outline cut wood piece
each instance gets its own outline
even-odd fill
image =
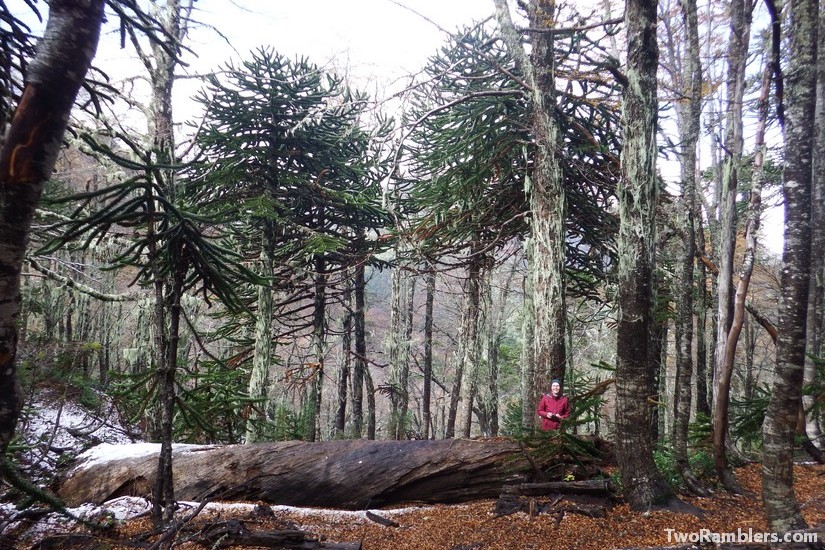
[[[366,514],[367,519],[387,527],[391,527],[395,528],[401,526],[396,522],[394,521],[374,513],[370,511],[367,511]]]
[[[534,469],[517,442],[498,438],[487,440],[433,440],[397,441],[342,440],[311,443],[295,442],[225,446],[183,446],[173,451],[175,494],[179,500],[247,500],[290,505],[358,509],[413,502],[430,503],[451,503],[497,497],[505,484],[522,483],[530,480]],[[157,451],[147,454],[142,455],[108,460],[90,458],[106,455],[105,449],[93,450],[66,475],[59,488],[59,495],[72,507],[86,502],[99,503],[125,495],[149,497],[154,483],[158,459]],[[120,457],[127,457],[126,449],[116,449]],[[540,468],[549,465],[539,462]]]
[[[494,514],[498,516],[508,515],[518,512],[523,512],[533,516],[537,514],[555,514],[563,517],[567,512],[594,518],[602,518],[606,517],[608,509],[614,505],[613,498],[590,495],[559,495],[554,498],[538,499],[532,496],[523,496],[504,493],[498,499],[494,508]]]

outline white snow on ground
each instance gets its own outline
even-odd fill
[[[159,451],[160,444],[134,443],[127,431],[118,425],[112,412],[92,414],[71,402],[55,399],[52,395],[37,399],[24,413],[19,426],[20,435],[32,448],[24,457],[33,471],[52,473],[59,456],[73,457],[77,455],[78,463],[84,466],[132,457],[137,458]],[[17,510],[13,504],[0,504],[0,535],[12,536],[20,542],[31,545],[47,535],[71,531],[76,527],[76,520],[54,511],[35,521],[25,518],[28,512]],[[87,504],[68,510],[72,515],[92,521],[126,521],[150,513],[152,504],[144,498],[124,496],[98,506]],[[288,506],[270,506],[274,513],[303,518],[302,527],[311,532],[313,523],[364,523],[370,521],[366,516],[367,511],[350,511],[304,508]],[[237,513],[253,513],[259,505],[247,503],[208,503],[200,513],[205,515]],[[373,511],[383,517],[394,517],[422,509],[421,506]],[[193,452],[215,447],[211,445],[174,444],[172,449],[177,453]],[[185,518],[200,506],[195,502],[180,502],[177,514]],[[92,441],[103,441],[78,455]]]
[[[19,466],[34,479],[42,479],[54,471],[59,461],[76,456],[91,444],[103,442],[114,444],[125,444],[134,441],[127,431],[117,421],[117,416],[112,407],[93,413],[52,392],[44,392],[33,400],[22,412],[17,428],[18,433],[28,449],[19,455]]]
[[[13,505],[0,504],[0,534],[15,534],[19,541],[32,545],[46,535],[70,532],[75,528],[77,522],[73,519],[57,513],[52,513],[29,525],[15,519],[21,512],[15,509]],[[107,502],[100,506],[85,504],[68,510],[72,515],[94,522],[100,522],[109,520],[126,521],[151,513],[151,503],[144,498],[125,496]],[[310,532],[319,524],[337,523],[348,524],[369,522],[366,510],[355,511],[303,508],[279,505],[269,507],[276,514],[283,514],[307,520],[301,522],[301,528]],[[209,503],[201,510],[200,515],[222,515],[253,514],[261,505],[248,503]],[[395,517],[431,507],[407,507],[395,509],[374,510],[373,512],[384,517]],[[189,516],[200,504],[196,502],[180,501],[176,515],[181,518]]]

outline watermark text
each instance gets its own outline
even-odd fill
[[[756,531],[751,528],[745,529],[740,528],[732,532],[716,532],[709,529],[701,529],[695,532],[682,532],[668,528],[666,531],[668,543],[686,543],[701,544],[706,543],[717,544],[754,543],[758,544],[763,543],[773,544],[778,543],[818,543],[818,533],[801,532],[787,533],[777,533]]]

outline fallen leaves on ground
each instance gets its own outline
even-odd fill
[[[632,512],[627,505],[618,505],[608,511],[607,519],[593,519],[574,514],[558,515],[540,514],[532,517],[522,512],[497,518],[493,513],[495,500],[484,500],[466,504],[413,507],[400,510],[374,510],[377,514],[398,523],[399,527],[386,527],[368,519],[365,512],[356,513],[274,507],[271,515],[268,507],[237,508],[231,514],[225,509],[201,512],[179,535],[177,548],[199,549],[203,546],[181,540],[216,520],[238,519],[251,531],[268,531],[297,527],[322,540],[341,542],[362,542],[364,550],[493,549],[534,549],[552,547],[574,549],[594,549],[674,545],[677,541],[668,539],[668,532],[697,533],[701,530],[717,533],[744,531],[767,532],[761,500],[761,465],[752,464],[737,470],[737,477],[749,495],[734,495],[722,492],[709,499],[682,497],[688,502],[704,510],[704,517],[668,512]],[[825,526],[825,465],[801,464],[794,468],[796,494],[806,521],[812,526]],[[140,534],[150,531],[149,519],[142,518],[120,525],[112,535],[122,540],[135,540]]]

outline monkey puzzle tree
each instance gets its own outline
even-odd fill
[[[460,432],[466,434],[469,426],[468,412],[473,392],[474,370],[480,362],[474,349],[481,275],[503,259],[496,254],[514,239],[532,239],[535,216],[546,216],[530,209],[539,144],[531,125],[535,107],[522,79],[523,70],[506,44],[482,24],[458,31],[430,61],[426,69],[428,83],[414,92],[408,152],[413,183],[409,188],[408,210],[417,212],[411,235],[428,261],[447,269],[465,269],[467,274],[462,326],[470,337],[461,339],[456,378],[451,397],[450,417],[460,416]],[[560,136],[558,161],[562,169],[562,184],[568,203],[562,224],[567,293],[577,297],[595,297],[611,263],[616,220],[606,209],[614,195],[617,175],[617,114],[609,100],[617,90],[611,80],[604,77],[605,68],[592,61],[603,54],[597,41],[564,31],[553,54],[557,73],[572,80],[574,73],[584,80],[577,87],[567,83],[556,91],[559,100],[549,107],[558,121]],[[536,400],[547,384],[536,378],[528,365],[523,365],[525,382],[525,423],[532,425],[533,415],[529,403]],[[462,414],[458,415],[459,393],[463,393]],[[451,434],[455,420],[450,419],[447,432]],[[541,364],[546,376],[551,363]]]
[[[371,241],[388,220],[380,207],[377,174],[378,155],[372,148],[371,136],[364,128],[368,98],[349,90],[336,75],[327,74],[304,59],[292,61],[272,51],[259,48],[239,67],[230,64],[221,76],[211,75],[197,100],[205,107],[205,119],[196,139],[202,153],[194,168],[197,181],[209,182],[197,196],[202,210],[219,212],[231,227],[244,258],[257,258],[268,284],[258,289],[254,355],[250,389],[253,397],[264,398],[272,356],[270,344],[273,335],[304,332],[310,334],[313,360],[301,377],[308,385],[308,405],[312,410],[315,427],[306,437],[313,439],[320,435],[319,417],[326,348],[326,305],[343,297],[347,268],[373,262]],[[272,316],[277,311],[281,328],[272,331]],[[378,135],[386,130],[385,124],[378,122]],[[280,293],[280,300],[273,300],[272,291]]]

